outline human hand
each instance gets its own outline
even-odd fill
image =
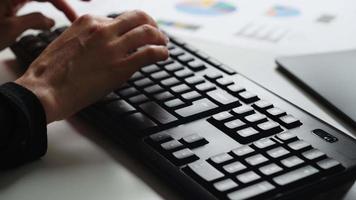
[[[52,43],[48,46],[40,56],[33,62],[24,75],[17,80],[15,82],[27,88],[37,95],[45,109],[48,123],[65,118],[87,106],[119,87],[136,71],[142,67],[168,58],[168,50],[165,45],[168,41],[167,37],[158,29],[156,24],[151,17],[140,11],[133,11],[122,14],[114,20],[107,18],[102,18],[86,15],[81,17],[73,23],[73,25],[63,33]]]
[[[22,16],[16,16],[17,11],[31,0],[1,0],[0,3],[0,50],[1,50],[12,44],[16,39],[20,35],[25,31],[29,29],[44,30],[49,29],[53,26],[55,22],[51,19],[47,17],[40,13],[32,13]],[[66,15],[69,20],[74,21],[77,17],[77,15],[71,6],[67,2],[66,0],[36,0],[42,2],[49,2],[53,4],[57,9],[61,11]],[[88,0],[82,0],[85,1],[90,1]]]

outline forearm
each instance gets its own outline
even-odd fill
[[[14,83],[8,83],[0,86],[0,124],[3,128],[0,132],[0,156],[2,160],[0,168],[7,168],[16,166],[25,162],[39,158],[45,154],[47,147],[46,124],[46,119],[44,111],[40,102],[34,94],[28,90]]]

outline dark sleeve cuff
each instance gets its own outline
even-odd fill
[[[5,165],[0,166],[4,168],[12,167],[38,158],[44,155],[47,150],[47,127],[45,111],[37,96],[27,89],[13,82],[10,82],[0,86],[0,97],[4,103],[10,107],[6,110],[12,111],[11,115],[13,120],[10,122],[12,125],[11,131],[7,135],[6,145],[1,147],[0,153]]]

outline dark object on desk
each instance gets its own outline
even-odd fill
[[[304,89],[319,99],[340,116],[347,121],[353,126],[356,127],[356,50],[349,51],[345,51],[311,55],[278,58],[276,62],[278,63],[279,69],[294,80]]]
[[[132,154],[143,161],[175,188],[190,199],[214,200],[219,199],[301,199],[305,196],[311,195],[354,179],[356,175],[356,144],[351,138],[286,101],[211,57],[192,47],[188,44],[174,37],[170,37],[169,49],[171,55],[168,60],[144,67],[130,78],[127,83],[104,99],[82,111],[80,115],[92,124],[103,130],[114,140],[128,148]],[[29,63],[36,57],[31,56],[31,45],[25,44],[22,39],[11,48],[19,59]],[[323,130],[323,134],[315,135],[312,131],[318,129]],[[324,140],[325,135],[334,139],[332,143]]]

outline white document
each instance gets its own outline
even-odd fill
[[[187,36],[232,45],[268,51],[280,54],[289,54],[328,51],[356,48],[356,27],[355,23],[356,15],[356,1],[352,0],[118,0],[114,2],[107,0],[93,0],[89,4],[74,0],[70,2],[80,14],[89,13],[99,15],[106,15],[110,13],[136,9],[144,10],[154,17],[162,29],[176,36]],[[60,23],[68,23],[63,15],[48,4],[33,3],[23,9],[21,13],[29,12],[39,6],[46,6],[45,12],[53,14]]]

